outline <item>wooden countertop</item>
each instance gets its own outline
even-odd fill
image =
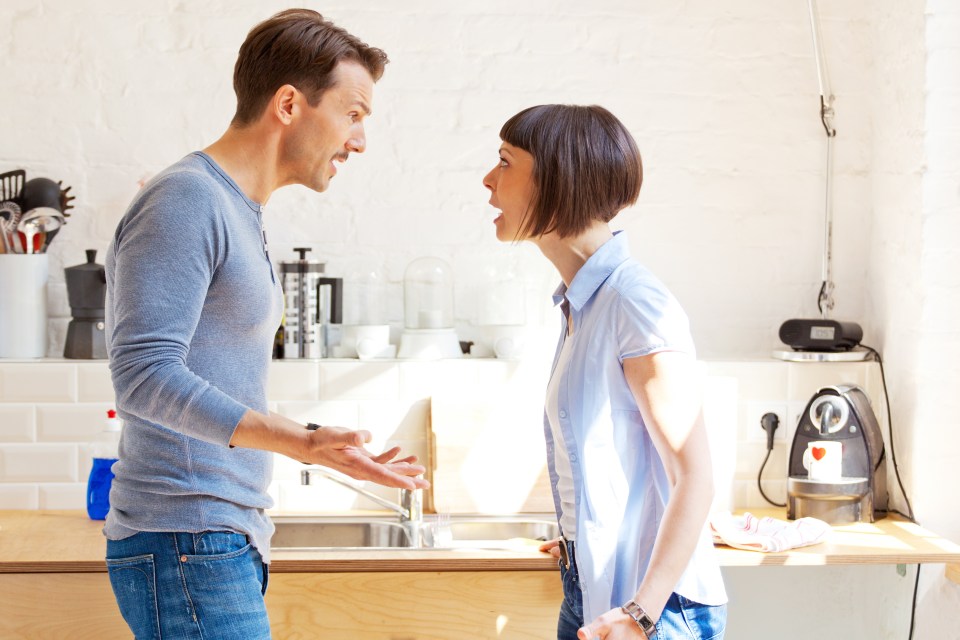
[[[873,523],[858,523],[834,526],[830,537],[823,543],[776,553],[764,553],[734,549],[726,546],[718,546],[717,551],[721,566],[800,566],[886,564],[960,563],[960,546],[898,516],[892,514]],[[769,516],[786,521],[785,509],[747,509],[757,517]]]
[[[934,563],[960,564],[960,546],[896,516],[891,516],[877,522],[836,526],[828,541],[813,546],[776,553],[762,553],[717,546],[721,566],[795,566]],[[103,523],[89,520],[82,511],[0,511],[0,573],[104,572],[105,541],[101,533]],[[312,551],[274,550],[270,569],[275,572],[312,572],[505,571],[556,570],[556,560],[532,547],[520,546],[505,550],[459,549]],[[758,517],[769,516],[785,520],[785,511],[776,509],[749,510]]]

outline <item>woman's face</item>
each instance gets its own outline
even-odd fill
[[[497,238],[502,241],[512,241],[525,239],[520,235],[521,226],[530,207],[535,193],[533,178],[534,158],[530,153],[503,141],[499,151],[499,162],[483,179],[483,185],[491,191],[490,204],[502,213],[494,220]]]

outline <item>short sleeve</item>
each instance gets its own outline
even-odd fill
[[[617,308],[616,326],[619,358],[621,362],[627,358],[644,356],[660,351],[679,351],[695,355],[695,350],[689,327],[688,318],[677,300],[658,282],[643,282],[621,292],[620,303]]]

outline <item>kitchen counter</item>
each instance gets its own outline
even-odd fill
[[[509,549],[340,550],[336,551],[275,550],[266,604],[275,637],[300,638],[310,629],[323,629],[325,638],[354,638],[360,628],[368,640],[475,638],[537,640],[555,634],[557,605],[563,598],[554,558],[522,543]],[[0,511],[0,600],[13,615],[0,616],[0,637],[15,640],[47,640],[125,637],[130,634],[117,608],[105,569],[102,522],[90,521],[82,511]],[[893,516],[873,524],[865,523],[836,527],[828,542],[782,553],[767,554],[717,547],[720,563],[728,567],[948,563],[948,576],[960,565],[960,546]],[[384,593],[390,594],[389,616],[369,603],[381,601]],[[750,510],[757,516],[784,517],[783,510]],[[49,602],[58,603],[52,615]]]
[[[813,546],[776,553],[761,553],[718,546],[717,551],[721,566],[796,566],[935,563],[960,564],[960,546],[897,516],[890,516],[876,522],[836,526],[828,541]],[[0,573],[72,573],[105,572],[102,522],[90,521],[82,511],[0,511]],[[376,551],[368,550],[338,550],[334,551],[274,550],[270,572],[305,572],[340,573],[434,571],[556,571],[556,562],[549,555],[539,552],[535,546],[515,545],[508,549],[488,550],[468,548]],[[785,519],[783,509],[757,509],[749,511],[759,517],[768,516]]]

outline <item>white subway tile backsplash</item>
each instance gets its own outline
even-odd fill
[[[451,471],[460,474],[471,472],[471,460],[484,459],[502,446],[502,433],[523,437],[525,451],[542,451],[542,404],[547,368],[540,362],[466,358],[440,361],[278,361],[272,364],[269,408],[298,422],[366,429],[374,435],[368,449],[379,452],[399,443],[404,453],[418,455],[424,463],[432,463],[430,424],[446,447],[463,447],[464,468]],[[87,444],[99,434],[107,408],[114,406],[106,362],[5,362],[0,363],[0,508],[82,508],[84,482],[90,466]],[[717,489],[716,509],[764,506],[755,481],[766,452],[764,438],[751,416],[768,403],[787,408],[786,438],[779,439],[764,471],[764,488],[782,500],[794,416],[819,386],[849,381],[865,386],[879,415],[883,415],[879,371],[875,363],[789,363],[774,360],[701,362],[705,376],[704,411],[713,454]],[[271,492],[279,510],[333,511],[376,506],[336,487],[300,487],[301,462],[277,455]],[[392,500],[396,491],[363,485]]]
[[[107,361],[97,361],[99,362],[77,364],[77,378],[78,402],[103,402],[115,404],[115,394]]]
[[[276,403],[276,412],[286,417],[304,424],[314,423],[326,426],[337,426],[355,430],[358,425],[358,403],[353,401],[341,401],[337,400],[317,401],[285,401]]]
[[[36,441],[35,412],[34,404],[0,404],[0,443],[27,443]]]
[[[39,503],[38,496],[39,494],[38,485],[34,484],[20,484],[0,482],[0,509],[27,510],[39,509]]]
[[[37,442],[66,442],[87,443],[92,442],[103,429],[107,415],[107,410],[113,407],[113,404],[71,403],[62,403],[58,404],[36,404]]]
[[[416,440],[426,440],[428,431],[430,415],[430,400],[418,400],[411,403],[397,401],[393,402],[366,402],[360,403],[358,428],[367,430],[372,433],[374,443],[384,443],[389,439]]]
[[[77,398],[76,367],[72,364],[66,364],[53,362],[19,363],[2,362],[0,366],[0,402],[74,402]]]
[[[39,508],[52,510],[61,509],[77,510],[86,508],[86,482],[77,482],[75,483],[46,483],[39,486]]]
[[[320,375],[320,397],[324,399],[393,401],[399,398],[400,383],[399,364],[395,362],[349,361],[329,361],[319,363]]]
[[[312,360],[292,361],[272,361],[269,371],[268,392],[268,398],[275,401],[304,401],[320,399],[320,379],[317,361]]]
[[[60,444],[9,444],[0,446],[0,480],[16,482],[73,482],[78,480],[78,445]]]
[[[478,370],[479,359],[465,359],[461,360],[445,360],[434,362],[412,361],[403,361],[399,363],[400,375],[400,398],[409,401],[428,398],[438,395],[452,395],[477,388],[479,379]]]

